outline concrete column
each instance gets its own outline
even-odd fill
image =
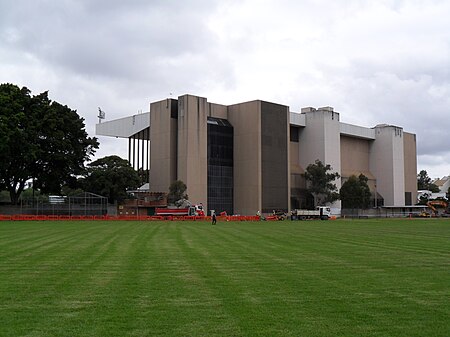
[[[325,165],[330,164],[334,172],[341,174],[340,147],[340,130],[339,113],[335,112],[332,107],[325,107],[317,109],[309,108],[302,108],[301,112],[305,115],[305,127],[300,129],[299,136],[299,161],[301,166],[305,169],[309,164],[313,164],[316,160],[320,160]],[[337,201],[331,205],[334,214],[340,214],[341,202]],[[334,181],[338,190],[341,188],[341,178]]]
[[[384,206],[405,206],[405,183],[404,160],[404,152],[403,129],[399,127],[383,124],[375,127],[375,133],[376,139],[371,143],[369,156],[370,166],[370,170],[376,178],[377,182],[376,190],[384,199]]]
[[[416,140],[416,135],[411,133],[403,132],[404,146],[404,155],[405,185],[405,194],[408,193],[410,194],[410,201],[413,206],[417,201],[417,163]],[[405,197],[405,205],[408,206],[406,203],[406,194]]]
[[[253,101],[234,105],[228,107],[228,119],[233,126],[234,130],[234,206],[235,213],[240,214],[256,214],[256,212],[262,210],[262,175],[261,132],[261,101]]]
[[[290,211],[290,181],[289,150],[289,110],[287,106],[263,101],[261,101],[261,153],[262,191],[262,212],[269,212],[276,210]]]
[[[176,178],[176,141],[177,137],[176,124],[176,119],[171,118],[171,100],[167,99],[162,101],[151,103],[150,108],[150,148],[151,156],[149,153],[150,159],[150,189],[155,192],[167,192],[170,185]]]
[[[207,124],[208,108],[207,99],[195,96],[187,95],[178,97],[178,118],[177,163],[177,179],[183,181],[187,186],[187,193],[189,197],[189,201],[194,204],[202,203],[207,209]]]

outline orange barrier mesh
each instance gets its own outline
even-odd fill
[[[44,221],[51,220],[49,221],[64,220],[64,221],[71,220],[84,220],[91,221],[93,220],[110,221],[124,220],[141,221],[212,221],[211,216],[146,216],[124,215],[115,216],[107,215],[63,215],[32,215],[28,214],[4,215],[0,215],[0,221],[31,221],[35,220]],[[217,216],[217,221],[260,221],[260,216]],[[265,219],[269,221],[275,221],[279,219],[275,216],[269,216]]]

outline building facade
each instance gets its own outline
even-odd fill
[[[318,160],[329,165],[342,176],[335,182],[338,188],[352,175],[363,174],[369,178],[369,186],[373,194],[374,207],[383,205],[400,207],[414,204],[417,194],[416,136],[405,131],[400,127],[383,124],[367,128],[340,122],[340,114],[329,107],[317,108],[303,108],[300,113],[290,111],[289,106],[258,100],[231,105],[224,105],[208,102],[206,98],[185,94],[176,99],[166,99],[150,104],[150,112],[98,124],[96,131],[98,135],[129,138],[129,161],[135,168],[149,173],[150,190],[156,192],[165,192],[173,181],[182,180],[188,187],[189,200],[193,203],[203,203],[208,210],[224,211],[235,214],[252,214],[306,207],[311,203],[305,191],[306,183],[302,175],[308,165]],[[333,205],[334,213],[339,213],[341,203],[337,202]]]

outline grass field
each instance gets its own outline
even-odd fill
[[[228,223],[219,222],[217,226],[197,222],[0,222],[0,336],[280,336],[450,336],[450,220],[338,220],[336,221]]]

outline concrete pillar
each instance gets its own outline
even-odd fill
[[[228,107],[228,119],[233,126],[234,130],[234,211],[238,214],[256,214],[256,212],[262,210],[262,175],[261,132],[261,101],[253,101],[234,105]]]
[[[155,192],[167,192],[170,185],[176,178],[176,148],[177,130],[176,119],[171,118],[171,99],[155,102],[150,104],[150,154],[148,154],[150,157],[150,189]]]
[[[183,181],[187,186],[187,193],[192,204],[202,203],[207,209],[207,126],[208,106],[206,98],[188,95],[178,97],[178,114],[177,167],[177,179]]]
[[[305,127],[300,129],[299,134],[299,157],[300,165],[305,169],[309,164],[313,164],[316,160],[320,160],[325,165],[330,164],[334,172],[341,174],[340,149],[340,130],[339,113],[335,112],[332,107],[325,107],[317,109],[309,108],[302,108],[301,112],[305,115]],[[340,214],[341,202],[337,201],[331,205],[333,214]],[[341,188],[341,178],[334,181],[338,190]]]
[[[384,199],[384,206],[405,206],[405,189],[404,152],[403,129],[399,127],[383,124],[375,127],[375,133],[376,139],[371,143],[369,158],[371,171],[377,179],[377,192],[381,194]]]

